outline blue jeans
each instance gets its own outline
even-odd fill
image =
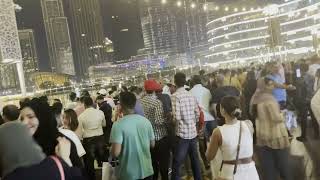
[[[175,151],[173,160],[172,173],[172,180],[180,180],[180,169],[182,165],[185,161],[186,160],[186,156],[189,155],[191,162],[192,171],[193,171],[194,180],[201,180],[200,164],[198,155],[197,150],[198,152],[197,143],[197,138],[191,139],[183,139],[179,137],[177,137]]]
[[[211,121],[205,121],[205,125],[204,130],[205,139],[208,143],[210,140],[210,138],[214,129],[217,127],[217,121],[215,120]]]
[[[258,151],[263,173],[263,179],[266,180],[274,180],[278,179],[279,174],[281,178],[283,180],[292,180],[291,174],[289,168],[290,170],[288,159],[289,161],[289,154],[288,149],[273,149],[265,146],[263,147],[259,147]]]

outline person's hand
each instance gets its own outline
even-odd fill
[[[56,147],[55,148],[56,155],[63,159],[68,165],[72,166],[72,164],[70,158],[71,146],[71,142],[67,139],[64,137],[58,137],[57,139],[58,143]]]

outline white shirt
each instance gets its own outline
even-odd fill
[[[316,73],[319,68],[320,70],[320,64],[313,64],[309,66],[308,74],[312,75],[314,78],[316,75]]]
[[[209,109],[210,101],[212,97],[212,96],[209,90],[201,85],[202,84],[197,84],[190,90],[191,94],[197,99],[198,104],[203,112],[204,114],[204,120],[207,121],[213,121],[214,119],[214,117],[209,113]]]
[[[311,101],[311,108],[316,119],[319,125],[320,123],[320,90],[318,90],[314,96]]]
[[[165,85],[162,90],[164,91],[161,93],[165,94],[169,94],[167,95],[171,96],[170,87],[166,85]]]
[[[105,97],[104,99],[112,108],[116,108],[114,107],[116,106],[113,99],[109,97]]]
[[[101,110],[98,110],[91,107],[92,108],[87,108],[83,113],[82,112],[78,118],[79,122],[79,125],[83,132],[83,138],[88,138],[96,136],[100,136],[103,135],[103,131],[102,127],[104,127],[106,126],[106,122],[104,114]]]
[[[69,102],[66,106],[65,108],[66,110],[69,109],[75,109],[77,105],[77,102]]]
[[[59,128],[59,132],[66,136],[67,137],[75,144],[77,151],[78,156],[81,157],[85,155],[86,153],[86,152],[78,136],[72,131],[68,129]]]

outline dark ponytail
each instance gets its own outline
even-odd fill
[[[240,106],[239,98],[234,96],[227,96],[222,99],[220,104],[227,114],[233,117],[235,117],[239,119],[241,117],[241,113]]]

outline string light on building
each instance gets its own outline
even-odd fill
[[[207,4],[204,4],[203,6],[203,10],[206,11],[207,9]]]
[[[193,2],[191,5],[191,8],[195,8],[196,6],[195,2],[194,4]]]
[[[178,7],[181,7],[182,6],[182,2],[180,1],[178,1],[177,4]]]

